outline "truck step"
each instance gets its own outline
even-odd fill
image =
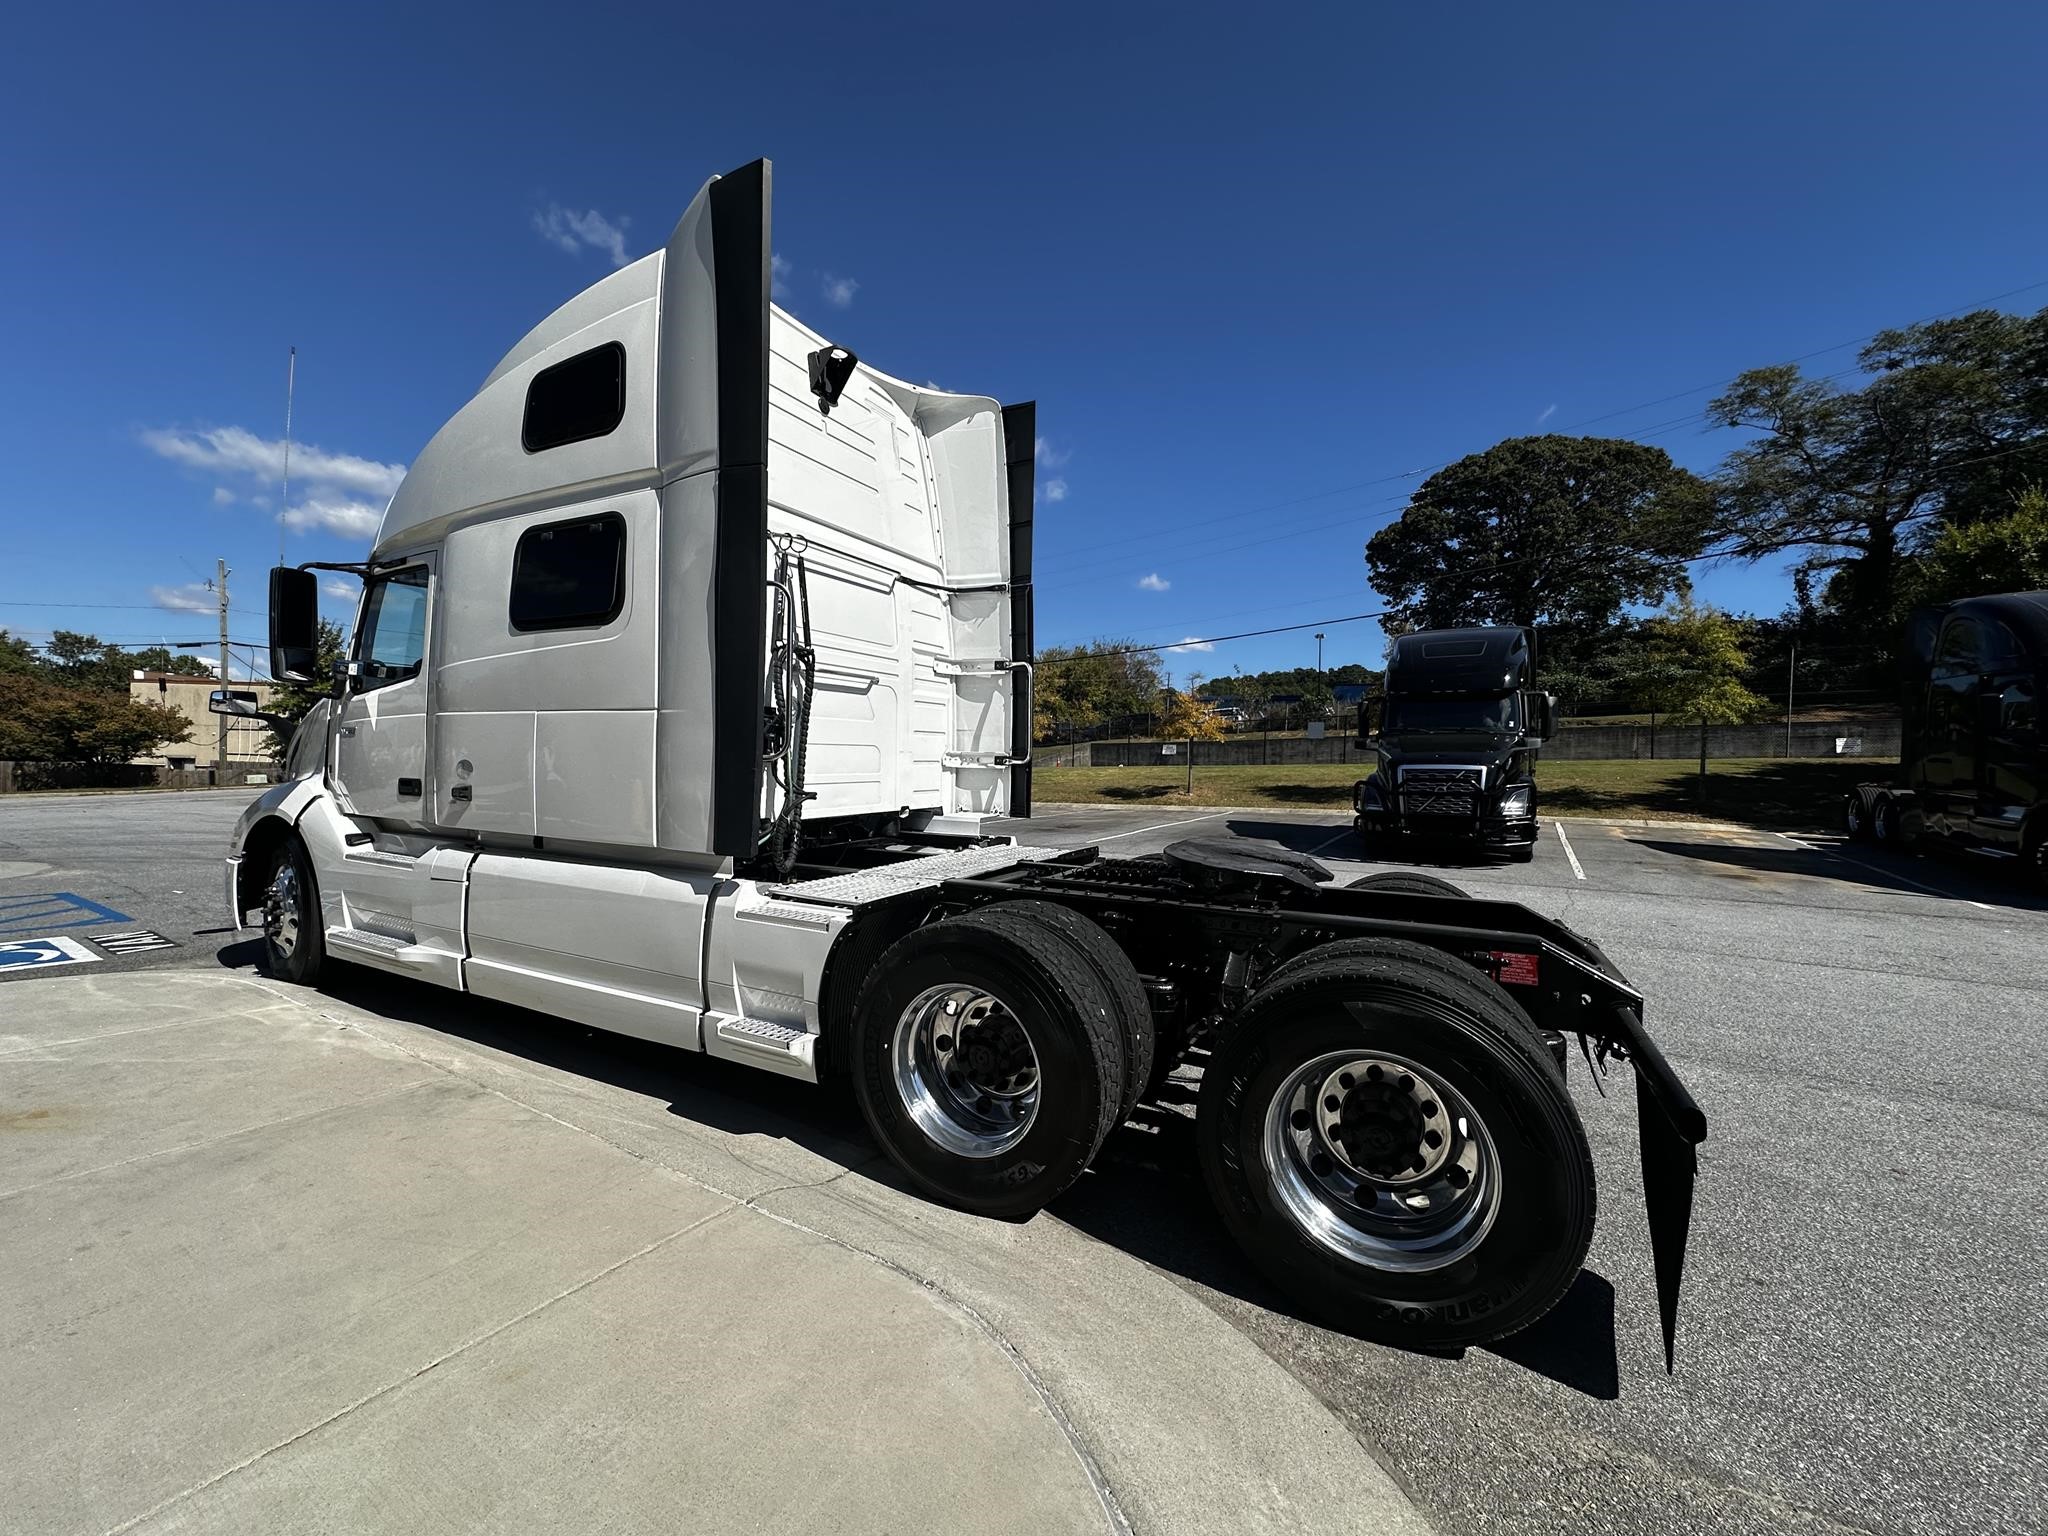
[[[707,1015],[709,1025],[704,1044],[708,1054],[811,1081],[816,1081],[815,1036],[802,1028],[772,1021],[729,1016]]]
[[[396,960],[400,953],[413,945],[412,938],[403,938],[359,928],[342,928],[329,931],[326,937],[327,945],[373,951]]]

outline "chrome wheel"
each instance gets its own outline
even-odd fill
[[[1268,1105],[1262,1147],[1273,1190],[1289,1218],[1318,1246],[1343,1259],[1385,1271],[1423,1272],[1453,1265],[1476,1248],[1490,1230],[1501,1201],[1501,1166],[1486,1128],[1464,1097],[1414,1063],[1389,1054],[1348,1051],[1323,1054],[1302,1065],[1285,1080]]]
[[[891,1059],[895,1088],[906,1111],[928,1139],[947,1152],[970,1158],[995,1158],[1020,1142],[1036,1119],[1040,1095],[1040,1068],[1030,1040],[1013,1013],[1000,999],[969,984],[933,986],[918,994],[901,1013],[892,1036]]]
[[[285,856],[281,861],[265,894],[263,930],[267,939],[281,958],[289,959],[299,944],[301,916],[301,889],[296,870],[291,859]]]

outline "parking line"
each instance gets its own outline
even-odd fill
[[[1838,848],[1824,848],[1804,843],[1780,833],[1773,833],[1785,841],[1805,851],[1821,853],[1837,858],[1877,874],[1898,880],[1924,893],[1947,900],[1962,900],[1981,910],[1994,912],[2000,910],[1993,905],[1969,898],[1960,898],[1951,893],[1920,882],[1898,871],[1873,864],[1845,852]]]
[[[1203,820],[1215,819],[1232,813],[1225,811],[1221,811],[1210,815],[1182,819],[1171,822],[1152,825],[1091,839],[1094,842],[1103,842],[1194,823]]]
[[[1576,854],[1565,833],[1561,822],[1553,820],[1552,824],[1574,874],[1578,880],[1583,881],[1587,878]]]
[[[1321,844],[1310,850],[1308,856],[1312,857],[1321,853],[1351,834],[1354,829],[1348,826],[1340,829],[1331,837]]]

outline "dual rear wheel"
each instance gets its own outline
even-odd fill
[[[1350,1331],[1433,1349],[1496,1339],[1541,1316],[1573,1281],[1590,1241],[1595,1204],[1590,1152],[1559,1068],[1525,1014],[1484,974],[1422,945],[1368,938],[1325,945],[1278,968],[1244,1008],[1206,1066],[1195,1128],[1202,1172],[1226,1226],[1250,1259],[1309,1312]],[[1013,1219],[1031,1215],[1079,1178],[1145,1079],[1152,1044],[1143,993],[1128,959],[1090,919],[1045,902],[993,905],[914,930],[880,957],[854,1005],[853,1044],[856,1094],[876,1138],[924,1192],[968,1210]]]

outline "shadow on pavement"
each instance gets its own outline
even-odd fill
[[[1322,1320],[1306,1318],[1241,1256],[1216,1218],[1197,1170],[1193,1121],[1170,1106],[1193,1103],[1195,1087],[1175,1080],[1161,1093],[1169,1108],[1140,1107],[1132,1121],[1113,1132],[1090,1172],[1051,1208],[1052,1213],[1076,1228],[1155,1267],[1263,1310],[1326,1328]],[[1614,1290],[1606,1278],[1584,1270],[1557,1306],[1537,1324],[1486,1351],[1591,1397],[1609,1401],[1619,1397],[1619,1369],[1614,1327]],[[1444,1359],[1438,1351],[1412,1351]]]
[[[661,1102],[669,1114],[734,1135],[781,1138],[916,1199],[916,1192],[876,1148],[843,1079],[814,1086],[693,1052],[597,1030],[487,999],[458,996],[427,984],[346,964],[334,964],[319,990],[356,1007]],[[1158,1106],[1141,1105],[1132,1120],[1113,1131],[1089,1172],[1049,1208],[1050,1215],[1146,1263],[1278,1315],[1308,1321],[1242,1258],[1214,1216],[1197,1169],[1191,1111],[1199,1085],[1176,1079],[1164,1085]],[[1612,1288],[1587,1272],[1548,1318],[1492,1352],[1591,1396],[1617,1396]],[[222,965],[241,969],[260,959],[261,941],[246,941],[220,951]]]
[[[1710,841],[1688,841],[1633,834],[1628,840],[1657,852],[1753,872],[1818,877],[1875,890],[1985,902],[2030,911],[2048,911],[2048,900],[2024,888],[2020,869],[1973,870],[1936,858],[1911,860],[1909,874],[1907,856],[1862,846],[1853,851],[1827,846],[1813,848],[1734,845]]]
[[[1410,841],[1377,843],[1370,851],[1363,850],[1350,827],[1327,822],[1305,823],[1297,820],[1267,821],[1238,816],[1225,824],[1233,835],[1274,842],[1293,851],[1321,857],[1446,868],[1486,868],[1505,864],[1506,859],[1461,845]]]

